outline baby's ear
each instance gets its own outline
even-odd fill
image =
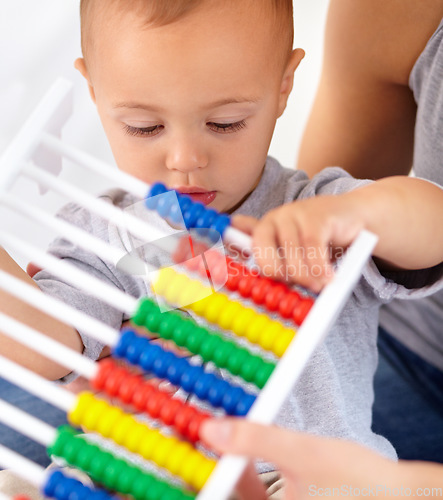
[[[86,65],[84,58],[77,58],[74,63],[74,67],[79,71],[86,80],[88,84],[89,91],[92,99],[94,103],[96,103],[96,99],[94,89],[92,85]]]
[[[304,57],[305,53],[303,49],[298,48],[293,50],[287,63],[283,76],[280,89],[279,103],[278,112],[278,116],[281,116],[284,111],[286,107],[288,98],[293,87],[294,73],[299,64]]]

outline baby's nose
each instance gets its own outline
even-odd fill
[[[167,168],[171,170],[178,170],[185,173],[191,172],[197,169],[204,168],[208,165],[208,155],[204,148],[203,144],[197,139],[181,138],[173,142],[168,149],[166,164]]]

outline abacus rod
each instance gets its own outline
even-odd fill
[[[31,162],[28,162],[22,166],[22,173],[26,176],[62,195],[73,200],[113,224],[127,228],[133,234],[144,241],[150,241],[164,237],[164,232],[134,216],[109,203],[105,202],[62,180],[48,173],[37,167]]]
[[[120,332],[92,317],[72,307],[61,301],[43,293],[43,292],[20,279],[15,277],[4,271],[0,270],[0,288],[19,299],[24,301],[59,320],[70,325],[107,345],[114,347],[117,343],[120,336]]]
[[[45,422],[31,415],[0,399],[0,421],[9,427],[39,443],[46,447],[55,441],[57,434],[56,430]]]
[[[52,382],[13,362],[0,355],[0,375],[7,380],[59,408],[67,412],[72,409],[76,401],[77,396],[70,392],[57,386]]]
[[[17,453],[2,445],[0,445],[0,466],[5,469],[11,469],[16,475],[38,487],[43,486],[46,482],[48,472],[42,467],[29,460]]]
[[[98,256],[105,261],[115,264],[123,258],[131,260],[128,264],[130,267],[137,268],[140,264],[148,266],[144,262],[128,254],[122,250],[111,246],[102,240],[75,226],[49,214],[35,206],[30,207],[16,196],[6,193],[1,196],[1,202],[10,208],[35,221],[55,231],[69,240],[87,250],[91,250]]]
[[[58,138],[44,131],[41,135],[42,143],[74,162],[100,174],[105,177],[114,182],[121,188],[131,193],[141,199],[145,198],[150,187],[150,185],[130,175],[125,173],[110,165],[92,156],[69,144],[65,143]]]
[[[132,317],[137,308],[137,300],[114,286],[112,286],[99,279],[94,277],[72,265],[43,252],[38,248],[25,241],[10,234],[0,233],[1,246],[10,247],[29,258],[34,264],[44,269],[50,269],[55,275],[104,302]]]
[[[4,314],[0,313],[0,321],[2,333],[22,344],[27,346],[46,357],[72,370],[88,379],[92,379],[97,375],[98,369],[96,363],[73,350],[34,329],[27,326],[20,322],[15,320]]]

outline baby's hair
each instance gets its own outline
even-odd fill
[[[173,23],[187,16],[204,3],[211,0],[80,0],[81,36],[82,52],[85,57],[90,43],[89,33],[93,22],[92,19],[95,14],[100,13],[102,8],[108,11],[112,7],[121,10],[137,12],[144,25],[153,27],[162,26]],[[235,0],[239,1],[249,1],[255,8],[258,4],[265,9],[270,9],[268,14],[274,18],[276,39],[284,42],[289,53],[292,48],[293,40],[293,0]]]

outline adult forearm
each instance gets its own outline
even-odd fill
[[[387,178],[344,195],[355,203],[356,210],[360,212],[366,228],[379,235],[379,242],[375,250],[374,255],[396,266],[408,269],[416,269],[434,266],[443,261],[443,229],[441,217],[443,210],[443,190],[437,186],[424,180],[398,176]]]
[[[83,346],[81,339],[77,331],[21,301],[4,291],[0,291],[0,312],[5,314],[55,339],[78,352],[82,352]],[[0,354],[17,363],[40,374],[45,377],[53,380],[61,378],[68,373],[68,369],[51,361],[43,356],[2,334],[0,325]],[[4,250],[0,248],[0,268],[38,289],[36,284],[10,257]]]

